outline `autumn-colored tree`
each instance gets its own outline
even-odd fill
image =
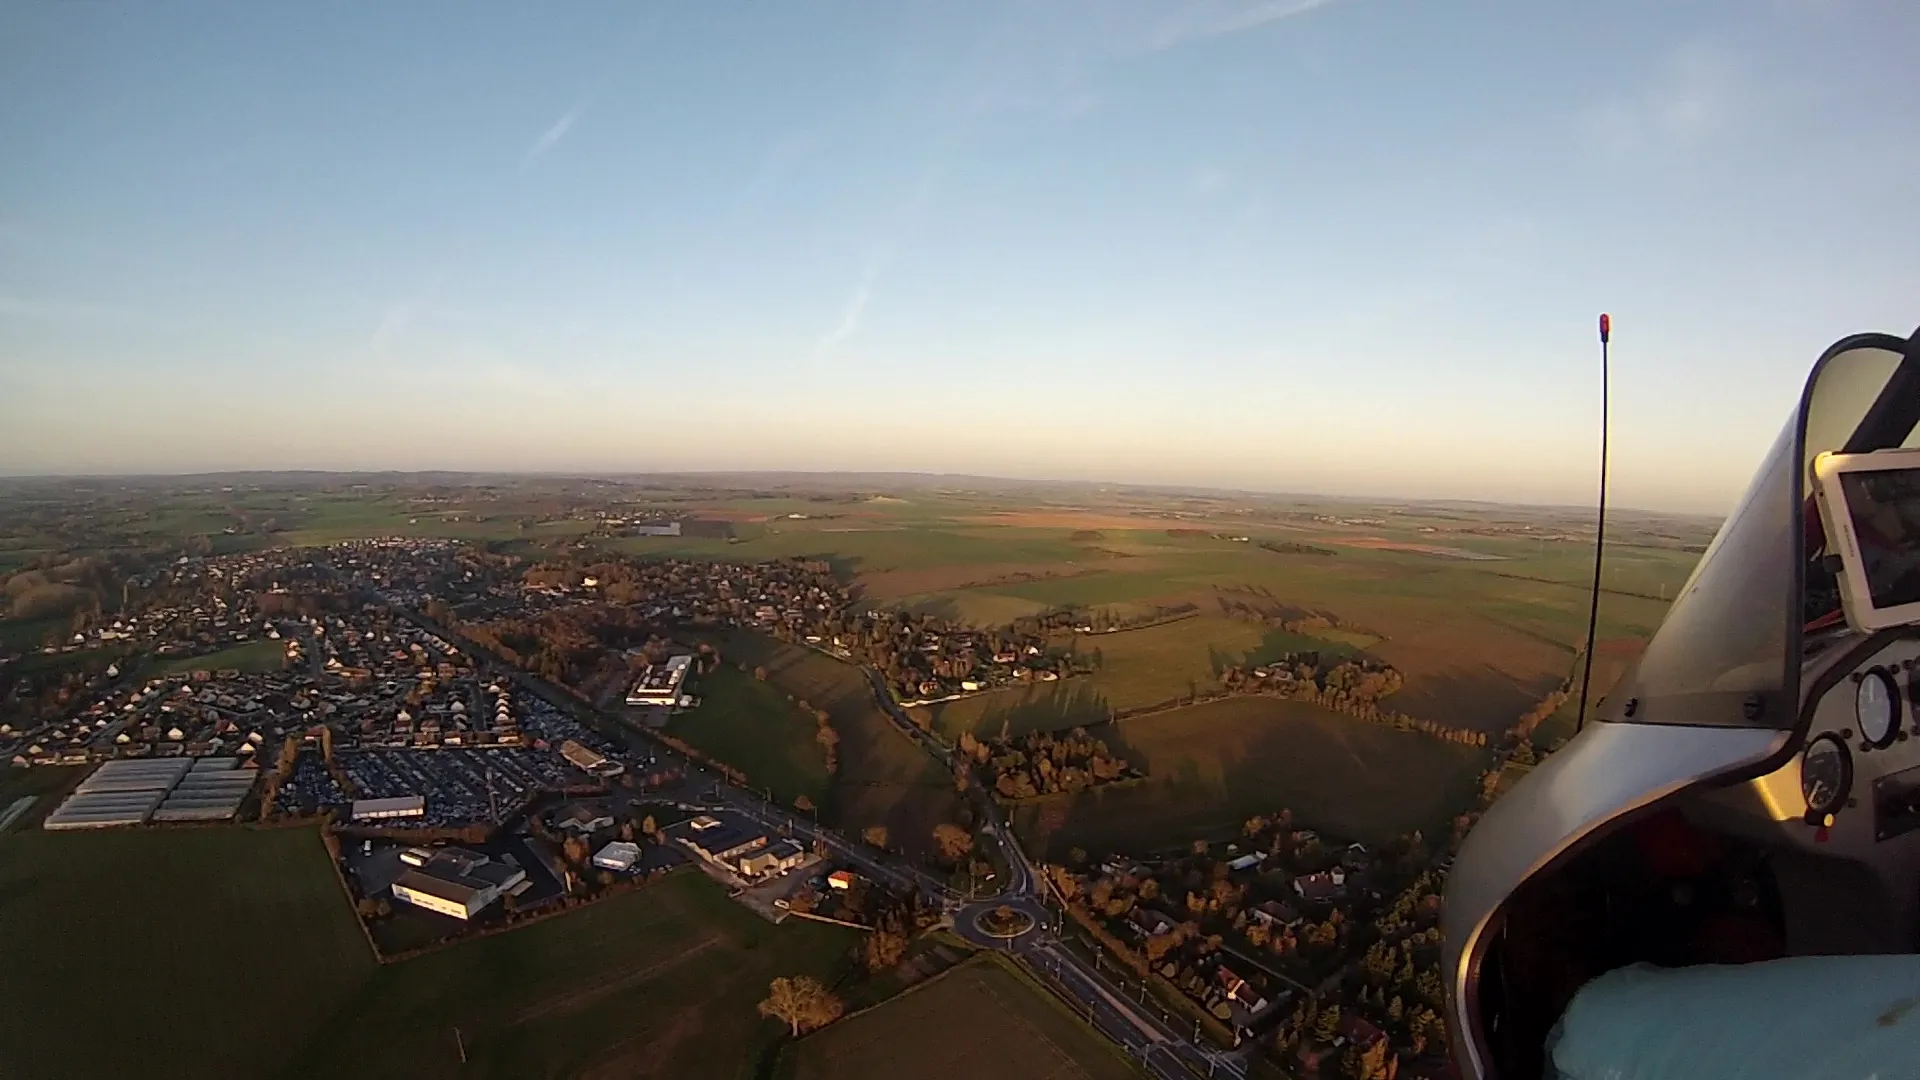
[[[1172,933],[1158,933],[1148,937],[1144,944],[1144,951],[1147,958],[1150,962],[1157,963],[1171,951],[1178,943],[1178,937]]]
[[[883,927],[868,935],[864,949],[864,962],[868,971],[876,974],[890,969],[897,965],[904,955],[907,943],[906,935],[890,927]]]
[[[804,976],[778,977],[771,981],[768,997],[759,1003],[758,1010],[761,1015],[788,1023],[792,1037],[826,1025],[844,1014],[844,1004],[816,979]]]
[[[656,821],[652,815],[646,815],[641,822],[640,829],[641,833],[648,836],[657,838],[659,831]]]
[[[1322,1044],[1332,1044],[1338,1036],[1341,1013],[1338,1005],[1328,1005],[1321,1009],[1314,1026],[1314,1038]]]
[[[563,852],[565,857],[569,862],[577,864],[585,862],[589,856],[588,846],[585,841],[578,837],[570,837],[563,844]]]
[[[753,675],[756,680],[765,682],[768,674],[767,669],[763,666],[756,666],[753,670]]]
[[[862,837],[865,842],[874,847],[883,849],[887,847],[889,838],[888,831],[884,825],[871,825],[862,830]]]
[[[811,812],[816,808],[814,803],[806,794],[802,794],[795,797],[794,804],[795,809],[801,812]]]
[[[934,827],[932,837],[941,857],[948,862],[955,862],[967,854],[973,847],[973,836],[965,829],[951,823],[942,823]]]

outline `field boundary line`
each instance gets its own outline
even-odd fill
[[[514,1013],[506,1019],[506,1026],[519,1026],[552,1014],[569,1012],[636,984],[725,942],[724,934],[712,934],[673,954],[637,970],[632,970],[552,998]]]

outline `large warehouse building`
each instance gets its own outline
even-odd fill
[[[242,769],[237,758],[225,757],[198,758],[151,816],[154,822],[231,821],[251,791],[260,771],[250,763]]]
[[[678,703],[683,685],[694,661],[691,655],[681,654],[672,657],[663,664],[648,666],[633,685],[627,697],[627,704],[634,706],[670,706]]]
[[[527,876],[524,870],[511,862],[495,861],[483,853],[453,848],[439,849],[418,866],[409,865],[394,882],[391,888],[395,899],[429,910],[464,920],[471,919],[504,895],[515,892],[526,885]]]

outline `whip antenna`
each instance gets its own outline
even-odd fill
[[[1602,373],[1601,403],[1602,409],[1600,470],[1593,580],[1584,664],[1576,723],[1576,733],[1583,729],[1596,644],[1597,616],[1601,585],[1606,507],[1608,444],[1608,348],[1610,336],[1610,316],[1603,312],[1598,319]]]

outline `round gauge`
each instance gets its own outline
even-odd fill
[[[1856,717],[1861,735],[1867,744],[1875,748],[1883,748],[1893,742],[1899,730],[1901,710],[1900,697],[1893,676],[1885,668],[1875,668],[1865,673],[1858,683],[1856,693]]]
[[[1810,815],[1817,816],[1832,814],[1843,805],[1848,795],[1853,777],[1853,770],[1850,753],[1837,735],[1830,732],[1821,735],[1810,742],[1803,753],[1801,762],[1802,790]]]

